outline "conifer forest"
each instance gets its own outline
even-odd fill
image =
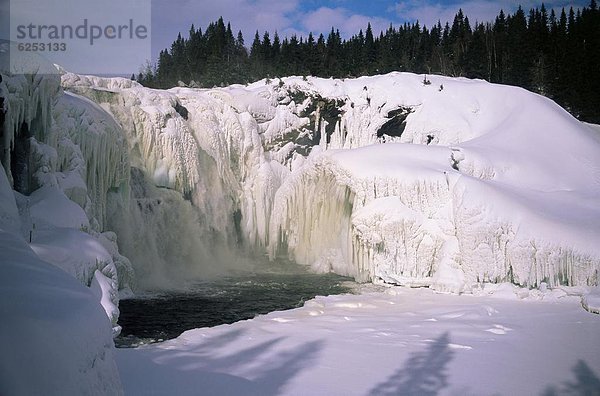
[[[345,78],[386,73],[396,71],[484,79],[491,82],[519,86],[553,99],[582,121],[600,124],[600,11],[595,0],[591,0],[590,5],[581,9],[563,9],[558,13],[542,5],[527,11],[519,7],[513,15],[500,11],[494,21],[474,22],[459,9],[451,23],[422,26],[418,22],[389,27],[380,33],[374,32],[370,24],[349,38],[343,38],[335,27],[326,35],[280,37],[277,32],[257,32],[248,46],[240,30],[235,34],[230,24],[221,18],[203,30],[192,25],[186,37],[179,34],[169,49],[162,49],[155,64],[147,63],[134,78],[145,86],[157,88],[169,88],[183,84],[193,87],[207,87],[222,86],[238,83],[244,84],[264,78],[274,79],[290,75]]]

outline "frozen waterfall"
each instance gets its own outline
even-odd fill
[[[572,118],[553,102],[519,89],[463,79],[432,77],[432,86],[423,85],[421,76],[400,73],[346,80],[289,77],[275,83],[265,80],[250,85],[210,89],[174,88],[166,91],[144,88],[132,80],[64,74],[59,88],[56,79],[6,80],[1,84],[9,99],[5,106],[7,130],[11,131],[4,150],[19,136],[20,124],[40,125],[30,151],[36,153],[31,187],[54,185],[86,212],[91,232],[115,231],[119,251],[111,255],[129,281],[118,281],[121,289],[136,281],[159,287],[195,276],[202,277],[228,269],[237,252],[271,256],[285,255],[318,271],[331,271],[366,281],[377,281],[463,292],[480,282],[509,282],[533,287],[540,284],[597,285],[599,268],[600,210],[593,200],[600,191],[600,145],[597,132]],[[51,103],[47,109],[37,105],[43,93],[43,104]],[[443,82],[444,91],[433,89]]]

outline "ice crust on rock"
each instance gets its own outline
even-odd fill
[[[124,293],[135,280],[144,279],[155,286],[164,278],[208,274],[226,265],[214,253],[242,246],[257,253],[267,252],[272,259],[283,254],[318,271],[332,271],[366,281],[379,281],[456,292],[468,291],[478,282],[512,282],[522,286],[597,285],[600,262],[598,247],[600,210],[594,200],[600,190],[600,145],[597,132],[568,115],[553,102],[520,89],[464,79],[434,77],[432,83],[444,83],[443,92],[423,85],[421,76],[400,73],[346,80],[289,77],[276,84],[264,80],[245,86],[208,89],[175,88],[166,91],[147,89],[127,79],[83,76],[65,72],[61,76],[64,92],[54,90],[50,132],[31,141],[36,165],[35,184],[58,192],[81,207],[90,222],[81,221],[81,230],[90,232],[109,255],[117,276],[112,279]],[[402,111],[402,131],[388,135],[377,135],[381,127]],[[96,267],[90,263],[80,280],[89,285]],[[109,243],[99,232],[116,231]],[[25,120],[7,111],[7,120]],[[20,209],[33,219],[25,202]]]
[[[40,73],[32,74],[19,74],[9,75],[3,71],[0,86],[0,96],[4,99],[3,103],[4,121],[2,139],[0,146],[2,150],[2,164],[12,185],[11,154],[16,139],[23,133],[23,125],[26,125],[28,133],[37,140],[43,140],[47,132],[51,129],[53,121],[52,112],[53,107],[61,88],[61,80],[53,65],[46,60],[36,54],[26,54],[13,48],[11,52],[13,56],[11,62],[17,70],[20,65],[30,64],[26,69],[38,69]],[[4,52],[0,54],[8,66],[8,55]]]
[[[13,63],[28,62],[28,71],[37,64],[38,74],[13,74],[3,69],[0,87],[3,99],[4,124],[1,145],[2,179],[7,186],[3,207],[7,205],[14,215],[2,218],[1,227],[25,238],[40,257],[68,272],[86,286],[90,286],[95,270],[100,268],[113,282],[114,289],[107,294],[116,295],[119,289],[127,290],[132,279],[130,262],[118,253],[115,237],[110,243],[101,233],[106,219],[105,213],[108,191],[116,191],[128,196],[129,172],[128,148],[120,127],[111,115],[89,99],[63,92],[57,68],[39,56],[24,54],[25,59],[16,56],[15,49]],[[116,262],[123,276],[119,279]],[[116,329],[117,316],[111,319]],[[3,51],[2,64],[7,64]],[[113,298],[113,303],[118,305],[118,298]],[[11,206],[17,204],[18,212]]]
[[[89,171],[81,177],[88,189],[99,190],[82,207],[103,227],[107,210],[128,255],[135,256],[152,245],[157,257],[172,249],[166,240],[128,238],[127,224],[153,224],[162,211],[140,210],[151,188],[136,196],[134,208],[128,200],[129,178],[127,160],[142,171],[144,183],[175,190],[195,206],[187,209],[157,190],[149,195],[176,211],[195,210],[199,226],[193,233],[222,241],[221,248],[241,243],[257,252],[266,249],[272,258],[282,253],[315,269],[354,276],[363,281],[375,280],[410,285],[428,285],[440,290],[465,291],[478,282],[512,282],[533,287],[544,281],[550,285],[592,285],[598,282],[599,254],[597,247],[599,209],[592,199],[599,190],[598,137],[550,101],[522,90],[464,79],[433,78],[446,87],[442,92],[423,85],[419,76],[399,73],[348,80],[285,78],[280,85],[263,80],[248,86],[208,89],[175,88],[167,91],[147,89],[126,79],[109,79],[65,73],[62,77],[63,88],[70,92],[59,99],[59,125],[89,125],[86,130],[96,131],[100,123],[104,129],[89,136],[107,136],[101,145],[113,166],[101,173],[103,182],[90,182]],[[379,130],[398,109],[407,109],[402,134],[378,137]],[[169,273],[164,259],[149,266],[133,261],[140,274]],[[81,197],[81,183],[64,181],[73,197]],[[98,168],[82,149],[86,169]],[[209,246],[196,251],[195,255],[208,255]],[[109,185],[118,193],[104,196]],[[579,155],[562,155],[562,147]],[[74,149],[86,143],[74,142]]]
[[[117,190],[126,195],[129,181],[129,151],[126,140],[122,133],[121,129],[112,116],[95,103],[85,98],[67,92],[61,96],[55,109],[56,117],[56,127],[63,133],[57,133],[58,136],[62,135],[62,141],[58,145],[58,159],[63,168],[77,170],[86,185],[89,201],[84,207],[89,215],[98,222],[97,229],[103,231],[106,220],[106,196],[109,190]],[[69,181],[65,177],[58,180],[59,184],[71,192]],[[75,164],[79,158],[83,160],[83,164]],[[71,145],[64,140],[71,140]],[[64,149],[62,143],[66,143]]]
[[[319,271],[333,271],[365,281],[375,280],[415,286],[427,285],[442,291],[465,292],[479,282],[508,282],[531,287],[541,284],[597,285],[600,262],[598,247],[600,210],[594,200],[600,190],[600,143],[596,132],[573,118],[551,101],[521,89],[472,80],[432,76],[432,86],[444,84],[443,92],[422,84],[422,76],[403,73],[392,74],[347,80],[290,77],[277,84],[264,80],[249,85],[210,89],[175,88],[167,91],[150,90],[123,79],[105,79],[67,74],[62,77],[65,89],[89,97],[111,112],[123,127],[132,148],[132,159],[157,185],[166,185],[190,197],[208,229],[216,230],[228,241],[239,239],[239,230],[245,246],[260,251],[265,248],[272,258],[284,254]],[[398,109],[408,109],[401,136],[377,136],[380,129]],[[175,111],[177,103],[189,110],[187,120]]]

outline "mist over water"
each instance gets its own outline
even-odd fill
[[[117,233],[120,252],[131,260],[135,276],[131,282],[135,292],[181,289],[194,280],[209,279],[241,269],[253,269],[253,262],[240,252],[234,236],[233,216],[227,208],[214,208],[218,204],[203,203],[193,204],[193,200],[172,189],[155,186],[140,169],[131,168],[131,197],[126,200],[119,194],[109,194],[109,228]],[[228,200],[221,195],[222,202]]]
[[[110,196],[110,227],[117,232],[120,251],[131,260],[134,274],[129,281],[136,295],[133,299],[121,300],[119,323],[122,327],[121,336],[115,341],[118,346],[127,347],[174,338],[187,330],[236,322],[270,312],[300,307],[308,300],[318,295],[327,295],[351,292],[351,279],[332,274],[311,274],[307,268],[284,259],[269,260],[266,256],[245,252],[232,208],[226,207],[227,195],[220,190],[197,195],[205,198],[206,202],[195,202],[194,196],[188,197],[168,188],[157,187],[139,169],[131,168],[131,198],[125,201],[118,193]]]
[[[252,318],[258,315],[274,311],[300,307],[308,300],[318,295],[326,295],[348,293],[352,291],[353,281],[349,278],[333,274],[316,274],[308,272],[304,267],[282,260],[271,262],[256,263],[251,271],[240,271],[208,280],[190,282],[183,289],[142,294],[134,299],[121,300],[119,324],[123,327],[121,335],[116,341],[117,346],[127,347],[175,338],[185,331],[196,328],[215,326]]]

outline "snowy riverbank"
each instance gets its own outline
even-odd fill
[[[594,395],[600,388],[600,316],[587,313],[581,307],[579,297],[566,295],[564,291],[530,291],[503,284],[489,285],[475,295],[458,295],[439,294],[427,289],[392,288],[376,291],[364,290],[361,294],[318,297],[299,309],[273,313],[233,324],[187,331],[177,339],[141,348],[117,350],[117,360],[126,395],[196,395],[200,393],[218,395],[490,395],[557,395],[561,394]]]

